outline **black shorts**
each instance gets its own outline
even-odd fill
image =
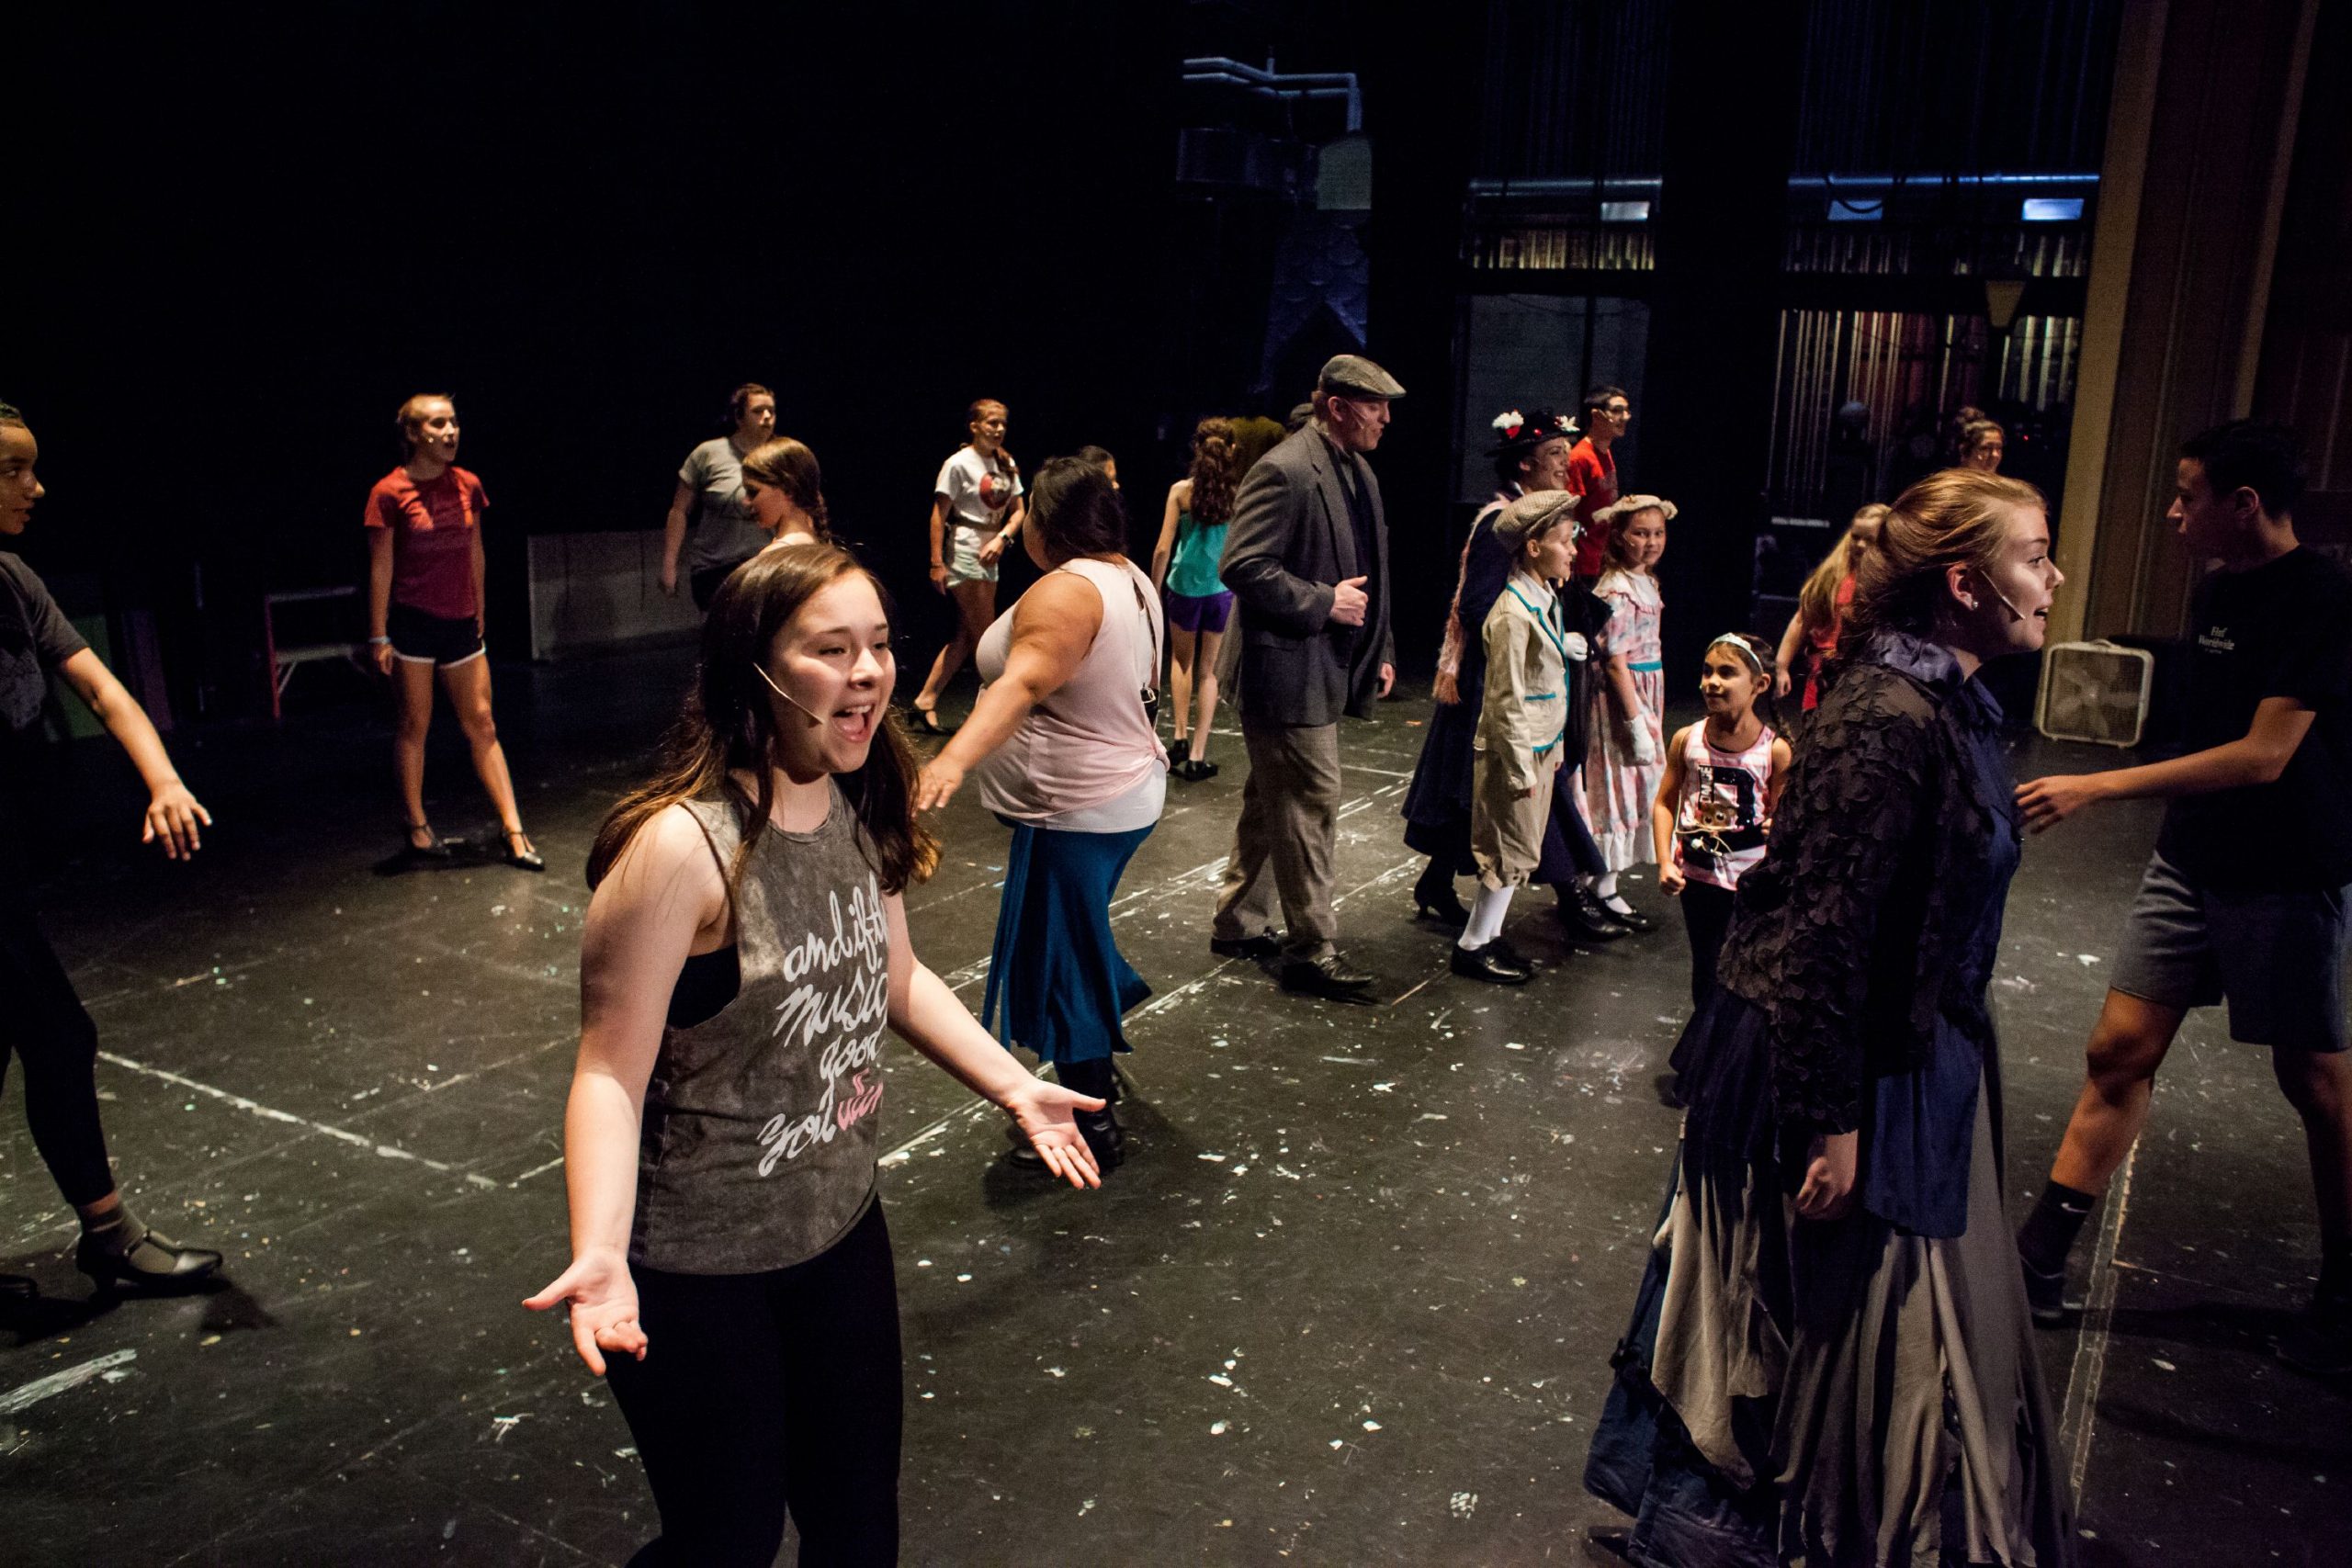
[[[444,669],[468,662],[484,653],[484,646],[474,617],[446,618],[432,615],[409,606],[394,604],[389,607],[386,630],[396,656],[403,661],[432,664]]]

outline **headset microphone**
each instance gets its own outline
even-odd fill
[[[763,667],[754,661],[753,668],[776,695],[820,724],[825,722],[824,718],[790,695],[767,672]]]
[[[2004,605],[2009,612],[2015,621],[2023,621],[2029,618],[2023,612],[2019,611],[2011,600],[1990,581],[1989,577],[1986,581],[1986,587]]]

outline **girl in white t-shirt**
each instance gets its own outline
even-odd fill
[[[1001,401],[983,398],[967,410],[969,442],[944,462],[936,479],[929,524],[930,577],[933,588],[954,599],[958,617],[956,635],[938,654],[913,706],[924,728],[936,735],[950,733],[936,713],[938,700],[995,617],[996,564],[1008,542],[1017,536],[1024,518],[1023,489],[1017,466],[1003,446],[1009,411]]]

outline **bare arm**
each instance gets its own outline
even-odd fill
[[[1621,721],[1630,726],[1637,723],[1642,712],[1640,700],[1631,678],[1629,662],[1623,654],[1613,652],[1605,656],[1603,666],[1604,678],[1620,714]]]
[[[161,840],[168,859],[187,859],[200,845],[198,825],[209,826],[212,819],[180,780],[151,719],[95,652],[85,647],[68,658],[61,668],[62,675],[128,755],[152,795],[143,818],[141,843]]]
[[[1075,1109],[1101,1110],[1104,1102],[1035,1077],[991,1037],[943,981],[918,960],[912,951],[901,896],[892,895],[884,900],[890,942],[888,1013],[889,1026],[913,1047],[977,1094],[1012,1113],[1049,1169],[1078,1187],[1101,1185],[1094,1157],[1075,1126]]]
[[[2018,787],[2017,800],[2032,829],[2041,832],[2094,801],[2138,798],[2175,798],[2276,782],[2310,730],[2315,712],[2289,697],[2268,697],[2259,704],[2247,734],[2236,740],[2173,760],[2096,773],[2046,776]]]
[[[934,588],[944,593],[947,589],[947,569],[944,557],[944,543],[950,502],[944,493],[935,494],[928,522],[930,556],[929,576]]]
[[[1804,639],[1803,614],[1801,609],[1792,615],[1775,655],[1774,671],[1774,695],[1785,696],[1792,688],[1793,669]]]
[[[1676,832],[1678,809],[1684,781],[1684,751],[1690,731],[1687,728],[1675,733],[1668,746],[1658,791],[1652,805],[1651,822],[1658,868],[1659,891],[1670,894],[1679,893],[1686,881],[1681,870],[1679,836]]]
[[[715,947],[728,917],[724,882],[699,828],[683,807],[671,807],[641,829],[590,900],[582,942],[582,1038],[565,1114],[566,1187],[570,1203],[572,1263],[557,1280],[525,1303],[540,1311],[569,1299],[575,1348],[591,1370],[602,1375],[605,1350],[644,1355],[647,1339],[637,1320],[637,1298],[628,1268],[644,1095],[662,1040],[667,1004],[686,958],[700,938]]]
[[[1170,487],[1164,510],[1162,525],[1151,557],[1150,574],[1155,590],[1164,592],[1166,576],[1172,555],[1181,513],[1188,506],[1191,488],[1190,479],[1178,481]]]
[[[471,536],[470,564],[477,607],[475,616],[478,637],[486,630],[486,554],[481,525],[478,523]]]
[[[674,597],[678,592],[681,558],[694,500],[694,491],[682,479],[677,486],[664,523],[661,585],[665,595]]]
[[[1770,754],[1770,771],[1767,781],[1765,818],[1768,828],[1776,813],[1792,760],[1792,749],[1787,740],[1776,738]]]
[[[367,530],[369,548],[368,611],[371,657],[379,673],[390,675],[394,657],[386,636],[393,570],[395,543],[390,527],[372,527]]]
[[[932,809],[951,798],[968,771],[1007,741],[1038,703],[1066,683],[1075,673],[1102,628],[1102,598],[1091,583],[1074,574],[1055,572],[1041,578],[1016,604],[1004,671],[983,690],[970,716],[932,761],[923,767],[916,791],[916,809]]]

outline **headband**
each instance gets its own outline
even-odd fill
[[[1717,646],[1733,646],[1758,676],[1761,676],[1764,672],[1762,661],[1744,633],[1733,632],[1720,635],[1711,640],[1707,646],[1709,650]]]

